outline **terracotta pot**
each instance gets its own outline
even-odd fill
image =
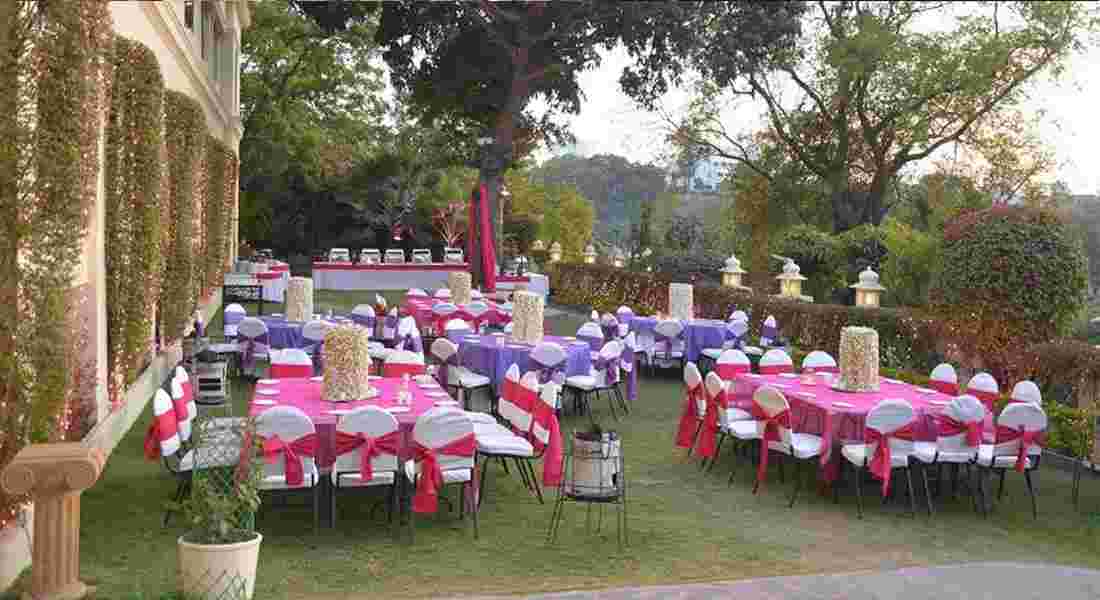
[[[250,600],[253,595],[258,558],[262,535],[257,532],[252,540],[231,544],[197,544],[188,542],[181,536],[178,540],[178,584],[179,592],[189,598],[204,599],[239,598],[245,600]]]

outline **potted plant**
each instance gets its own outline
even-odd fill
[[[574,492],[579,495],[612,495],[616,493],[617,477],[620,463],[621,441],[615,432],[604,432],[598,424],[592,423],[588,430],[574,432],[573,479]]]
[[[196,423],[193,440],[196,463],[231,465],[204,469],[194,473],[190,496],[180,507],[191,530],[178,538],[179,591],[184,597],[200,599],[252,599],[262,534],[254,530],[254,515],[260,504],[259,488],[263,475],[262,455],[255,431],[255,422],[251,418],[238,427],[214,429],[214,420]],[[231,457],[237,454],[239,458],[235,466]]]

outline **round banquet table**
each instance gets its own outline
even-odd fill
[[[731,386],[730,406],[750,411],[752,404],[752,395],[759,386],[768,385],[775,387],[784,394],[791,406],[791,424],[794,431],[822,436],[823,442],[821,458],[822,476],[825,481],[834,481],[838,472],[839,461],[844,460],[838,451],[843,443],[863,443],[866,415],[879,402],[886,399],[904,399],[912,405],[916,414],[915,441],[936,441],[938,428],[936,418],[952,397],[927,388],[921,388],[896,380],[881,378],[880,391],[855,393],[835,390],[825,384],[822,377],[815,377],[816,385],[805,385],[798,374],[776,375],[741,374],[734,379]],[[993,439],[992,417],[987,415],[983,436],[988,443]]]
[[[435,318],[431,308],[436,304],[447,300],[418,296],[412,297],[406,297],[402,308],[404,313],[413,316],[419,329],[423,331],[429,326],[434,325]],[[489,306],[489,310],[483,318],[484,323],[495,325],[503,325],[511,322],[512,316],[495,303],[486,301]]]
[[[312,344],[302,336],[302,329],[305,323],[298,321],[289,321],[284,317],[263,316],[259,317],[268,328],[270,347],[274,349],[305,348]],[[345,316],[334,316],[332,321],[325,319],[328,323],[337,324],[353,324],[349,318]]]
[[[293,406],[303,411],[313,422],[317,431],[318,443],[315,461],[320,469],[330,470],[335,461],[335,428],[340,416],[353,409],[365,406],[376,406],[387,409],[398,407],[396,399],[402,378],[382,378],[372,376],[371,385],[379,390],[379,396],[368,400],[334,403],[322,399],[322,382],[320,377],[308,378],[288,378],[260,381],[277,381],[273,384],[257,384],[249,409],[249,415],[255,417],[274,406]],[[421,384],[414,379],[409,386],[412,397],[408,411],[393,413],[405,435],[401,453],[402,458],[411,458],[411,432],[418,417],[438,405],[452,405],[450,396],[435,383]],[[260,390],[276,390],[277,395],[264,395]],[[265,403],[257,405],[257,400]],[[268,406],[267,401],[275,403]]]
[[[515,342],[507,335],[482,335],[463,338],[459,345],[459,363],[475,372],[487,376],[496,388],[500,389],[508,369],[513,364],[517,364],[522,374],[539,367],[529,358],[534,345]],[[585,342],[557,336],[544,336],[543,341],[554,342],[563,346],[567,354],[565,376],[586,375],[590,373],[592,364],[589,345]]]
[[[684,351],[685,361],[697,362],[703,350],[707,348],[720,348],[728,338],[727,323],[720,320],[694,319],[685,322],[681,338],[684,342]],[[656,338],[655,329],[658,319],[652,316],[635,316],[629,319],[629,330],[635,333],[638,349],[648,353],[653,350]]]
[[[272,271],[255,274],[262,286],[263,299],[270,302],[283,303],[286,289],[289,279],[289,271]]]

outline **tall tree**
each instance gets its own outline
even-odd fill
[[[702,146],[752,167],[755,161],[741,139],[723,129],[714,103],[722,94],[762,99],[769,126],[791,156],[824,182],[831,196],[834,229],[839,232],[862,223],[879,224],[888,210],[887,191],[902,168],[932,156],[945,145],[960,141],[998,109],[1018,104],[1024,97],[1026,84],[1042,72],[1058,73],[1066,61],[1098,27],[1095,4],[1084,2],[1018,2],[952,3],[903,1],[871,2],[867,1],[816,2],[803,41],[796,50],[777,54],[769,60],[746,61],[740,48],[727,48],[729,41],[718,26],[708,29],[691,61],[709,84],[698,111],[679,124]],[[933,19],[954,27],[935,29],[928,26]],[[791,89],[797,91],[795,102],[784,101]],[[958,6],[966,13],[955,18],[949,12]]]

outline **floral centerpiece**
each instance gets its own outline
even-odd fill
[[[312,319],[313,311],[313,284],[312,279],[303,277],[290,277],[286,292],[286,316],[288,321],[308,321]]]
[[[351,325],[339,325],[331,328],[325,336],[324,345],[324,372],[322,398],[332,402],[347,402],[365,399],[377,396],[377,391],[369,385],[369,373],[371,362],[369,347],[369,330]]]
[[[513,337],[516,341],[533,344],[541,342],[543,338],[544,328],[544,301],[542,295],[527,291],[517,291],[513,296]]]
[[[840,374],[837,384],[838,388],[853,392],[879,391],[879,339],[876,329],[865,327],[844,327],[841,332],[839,348],[839,362]]]
[[[448,286],[451,292],[451,301],[455,304],[460,306],[467,304],[471,301],[472,285],[472,278],[469,272],[450,272],[448,275]]]

